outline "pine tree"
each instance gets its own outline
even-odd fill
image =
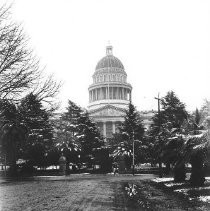
[[[200,111],[201,118],[201,122],[205,121],[205,120],[210,114],[210,101],[206,99],[205,99]]]
[[[122,155],[126,157],[127,167],[130,168],[131,164],[132,147],[134,140],[135,142],[135,159],[139,161],[142,161],[143,153],[142,154],[142,150],[144,147],[144,152],[146,146],[144,142],[144,128],[142,122],[142,121],[138,112],[132,103],[130,102],[124,118],[125,120],[122,124],[120,128],[119,133],[114,135],[114,141],[113,139],[114,146],[113,144],[114,148],[113,157],[117,157]]]
[[[186,120],[188,116],[188,115],[187,111],[186,111],[184,103],[182,103],[172,90],[166,94],[166,96],[161,100],[162,110],[162,115],[163,121],[166,125],[167,122],[167,128],[170,130],[174,128],[175,129],[180,129],[185,119]]]
[[[157,113],[153,118],[153,123],[150,129],[150,136],[153,137],[154,146],[155,156],[160,165],[163,160],[167,166],[167,173],[169,170],[171,163],[175,164],[180,155],[180,150],[182,146],[182,140],[180,140],[179,135],[182,131],[182,127],[185,122],[188,118],[188,114],[185,108],[185,105],[179,99],[173,91],[169,91],[166,96],[161,99],[161,105],[162,107],[160,113]],[[183,172],[181,181],[184,177],[185,179],[184,169],[183,165],[179,169]],[[177,167],[180,167],[178,164]]]
[[[31,165],[43,166],[46,165],[46,157],[48,152],[51,148],[53,143],[53,139],[52,126],[50,123],[49,118],[49,114],[43,107],[41,103],[34,94],[31,93],[25,97],[21,102],[19,108],[19,109],[23,123],[24,122],[27,127],[29,132],[27,141],[26,141],[23,152],[23,157],[28,160],[30,161]]]
[[[137,140],[141,140],[143,136],[144,132],[144,128],[142,124],[142,121],[138,112],[132,103],[130,101],[128,108],[127,112],[126,110],[125,120],[122,124],[121,129],[120,127],[120,132],[126,136],[124,137],[128,136],[127,137],[130,142],[132,139]]]
[[[79,126],[78,124],[79,130],[79,132],[80,136],[79,141],[81,145],[81,148],[83,155],[85,161],[89,156],[90,159],[90,157],[94,158],[95,153],[99,150],[100,150],[103,145],[103,143],[102,138],[98,129],[96,125],[90,118],[87,112],[83,112],[85,113],[82,113],[80,119],[78,120]]]
[[[66,158],[67,160],[67,169],[68,167],[70,162],[75,163],[79,162],[78,161],[78,156],[80,153],[80,146],[78,140],[75,135],[76,133],[76,129],[65,117],[65,121],[64,122],[63,115],[62,117],[54,121],[53,126],[54,124],[54,130],[55,148],[57,149],[57,153],[58,153],[60,157],[62,153]]]
[[[94,159],[96,151],[102,146],[103,142],[98,129],[95,123],[91,121],[87,112],[83,110],[73,102],[69,100],[67,110],[62,116],[61,119],[60,130],[59,128],[60,134],[58,140],[58,146],[64,153],[67,158],[67,166],[70,161],[73,162],[81,162],[82,161],[91,163],[91,159]],[[80,161],[78,159],[77,155],[81,155]]]
[[[201,116],[199,111],[196,107],[195,116],[195,122],[197,126],[199,126],[201,118]]]
[[[82,109],[73,102],[69,100],[68,103],[67,111],[62,115],[62,120],[67,122],[68,123],[67,126],[68,128],[66,129],[72,133],[73,134],[71,135],[76,137],[79,131],[78,124],[80,116],[81,118]]]
[[[0,126],[0,141],[1,157],[3,156],[5,157],[1,159],[8,162],[6,163],[10,165],[10,175],[13,176],[17,174],[17,169],[16,162],[18,159],[20,155],[21,148],[26,138],[27,134],[27,129],[25,125],[21,122],[20,115],[16,106],[16,105],[11,102],[7,100],[1,100],[0,103],[0,121],[1,119]]]

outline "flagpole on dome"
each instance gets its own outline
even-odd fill
[[[109,103],[110,100],[110,74],[109,76],[110,71],[110,67],[108,67],[108,105],[110,102]],[[106,48],[106,55],[109,56],[107,55],[112,55],[112,47],[110,43],[110,39],[108,42],[108,44]]]

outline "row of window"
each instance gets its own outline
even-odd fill
[[[115,81],[124,82],[125,84],[126,80],[126,76],[118,74],[110,74],[106,75],[94,76],[93,79],[94,83],[102,82],[111,81]]]

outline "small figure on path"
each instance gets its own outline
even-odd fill
[[[117,163],[113,163],[113,172],[115,176],[117,173],[119,173],[118,170],[118,164]]]

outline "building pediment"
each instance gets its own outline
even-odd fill
[[[102,116],[106,117],[110,116],[115,117],[120,117],[125,116],[125,110],[121,108],[116,107],[111,105],[108,105],[104,106],[95,110],[93,110],[89,112],[91,117],[101,116],[102,118]]]

